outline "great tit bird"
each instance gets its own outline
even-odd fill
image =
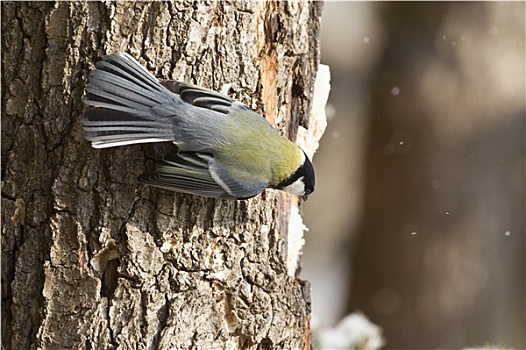
[[[247,199],[257,195],[267,188],[275,188],[306,197],[314,191],[315,175],[312,164],[303,150],[281,135],[257,112],[238,101],[208,89],[189,84],[169,80],[161,82],[127,53],[107,55],[95,65],[97,69],[91,72],[83,101],[86,105],[95,107],[88,110],[81,119],[87,141],[91,141],[94,148],[103,148],[148,142],[174,142],[178,151],[168,155],[158,163],[154,174],[140,177],[140,181],[149,185],[176,191],[214,198]]]

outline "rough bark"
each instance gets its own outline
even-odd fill
[[[307,127],[318,57],[321,4],[290,2],[182,2],[144,3],[50,2],[2,3],[2,344],[5,349],[63,348],[104,349],[207,349],[224,348],[263,349],[300,349],[308,346],[309,300],[305,283],[287,273],[287,236],[289,211],[298,200],[281,192],[268,191],[249,201],[213,200],[150,188],[137,182],[136,177],[154,168],[154,162],[171,149],[173,145],[141,145],[94,151],[84,139],[79,120],[84,109],[81,99],[90,69],[104,54],[127,50],[158,77],[182,80],[225,91],[265,114],[282,133],[294,140],[299,126]]]

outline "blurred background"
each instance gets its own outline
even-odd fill
[[[525,341],[525,61],[525,2],[326,2],[324,8],[322,32],[322,63],[330,66],[332,87],[328,105],[329,125],[314,160],[317,173],[317,191],[304,206],[305,221],[308,228],[301,277],[311,282],[315,324],[331,328],[346,314],[360,310],[374,323],[382,327],[387,349],[453,349],[493,344],[506,348],[525,349]]]

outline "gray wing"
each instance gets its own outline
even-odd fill
[[[140,181],[149,185],[179,192],[187,193],[216,198],[235,199],[245,199],[250,198],[260,193],[267,187],[268,183],[264,181],[258,181],[249,183],[236,181],[231,177],[229,172],[219,165],[212,156],[203,153],[185,152],[180,152],[176,154],[170,154],[157,165],[155,174],[140,177]]]
[[[155,174],[140,177],[140,181],[149,185],[179,192],[187,193],[216,198],[234,198],[214,180],[209,170],[208,165],[211,156],[205,154],[189,152],[181,152],[176,154],[171,154],[165,157],[162,162],[158,163]]]
[[[181,99],[185,102],[195,106],[211,110],[225,114],[238,111],[250,111],[256,113],[253,109],[238,101],[225,95],[215,92],[215,91],[198,86],[182,82],[171,80],[160,81],[162,85],[172,92],[180,96]]]

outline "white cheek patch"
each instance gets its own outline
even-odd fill
[[[290,185],[287,186],[282,188],[282,190],[293,194],[302,195],[305,193],[305,188],[303,180],[303,177],[301,177]]]

